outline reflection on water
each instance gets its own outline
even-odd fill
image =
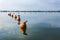
[[[24,22],[27,20],[29,21],[26,24],[27,24],[27,30],[25,29],[27,34],[28,33],[28,35],[26,36],[22,34],[20,31],[20,25],[17,25],[18,21],[16,21],[15,19],[12,18],[12,17],[9,17],[7,14],[8,13],[0,12],[0,40],[60,40],[60,12],[21,12],[19,14],[17,12],[15,13],[16,15],[20,15],[20,18],[21,18],[21,23]],[[14,13],[13,13],[14,14]],[[25,14],[24,14],[25,13]],[[23,30],[23,29],[22,29]],[[24,32],[24,31],[23,32]]]

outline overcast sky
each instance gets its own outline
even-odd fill
[[[0,10],[60,10],[60,0],[0,0]]]

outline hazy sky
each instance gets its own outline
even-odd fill
[[[0,0],[0,10],[60,10],[60,0]]]

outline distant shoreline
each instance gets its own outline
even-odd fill
[[[0,11],[1,12],[60,12],[60,11]]]

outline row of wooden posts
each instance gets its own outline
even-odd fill
[[[8,16],[9,16],[15,19],[15,20],[17,20],[19,24],[20,23],[19,25],[19,28],[20,28],[20,32],[22,32],[24,35],[27,35],[27,33],[26,33],[26,23],[27,21],[24,22],[21,22],[21,18],[20,18],[20,15],[16,16],[15,14],[12,14],[12,13],[8,13]],[[21,22],[21,23],[20,22]]]

